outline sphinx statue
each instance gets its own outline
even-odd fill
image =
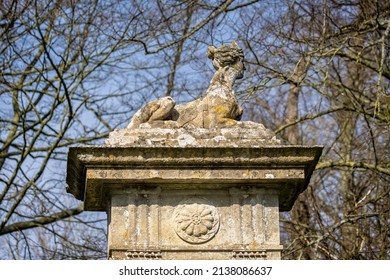
[[[132,117],[127,129],[136,129],[144,127],[151,128],[225,128],[234,127],[249,128],[264,127],[263,125],[252,122],[240,122],[243,110],[237,100],[233,87],[236,80],[243,78],[245,67],[243,62],[244,58],[243,50],[234,42],[229,45],[223,45],[219,47],[209,46],[207,52],[207,57],[212,60],[212,63],[216,71],[212,79],[206,92],[197,99],[185,104],[176,104],[172,97],[168,96],[149,102]]]

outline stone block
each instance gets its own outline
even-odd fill
[[[139,129],[114,131],[104,146],[74,147],[69,149],[67,182],[71,193],[84,202],[86,211],[106,211],[108,215],[108,258],[113,259],[279,259],[282,248],[280,244],[279,211],[289,211],[300,193],[304,191],[321,153],[323,147],[285,146],[271,137],[257,142],[260,131],[250,131],[244,135],[237,129],[212,130],[202,129],[187,131],[180,129],[165,131]]]

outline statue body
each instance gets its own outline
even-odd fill
[[[245,69],[243,62],[244,58],[243,52],[234,41],[231,45],[224,45],[218,48],[211,46],[208,49],[207,55],[212,61],[216,72],[213,77],[207,90],[201,97],[188,103],[176,105],[175,101],[169,96],[158,99],[148,103],[135,114],[127,128],[132,129],[143,128],[142,124],[147,123],[146,127],[173,128],[222,128],[236,126],[253,128],[257,125],[252,122],[240,122],[243,110],[237,100],[233,87],[236,79],[242,79]]]

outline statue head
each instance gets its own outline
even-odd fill
[[[217,48],[213,46],[208,46],[207,54],[208,58],[212,59],[212,62],[215,69],[218,70],[225,67],[231,67],[237,70],[237,77],[238,79],[242,78],[244,73],[245,67],[243,63],[244,57],[243,50],[239,47],[234,40],[231,45],[223,45]]]

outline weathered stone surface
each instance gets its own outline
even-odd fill
[[[127,128],[130,129],[138,128],[142,123],[151,122],[157,120],[163,120],[169,118],[174,107],[176,103],[171,97],[164,97],[157,100],[150,102],[145,106],[138,111],[136,113],[133,117]]]
[[[174,189],[147,191],[136,187],[113,193],[109,213],[111,220],[109,226],[109,258],[114,259],[274,259],[280,258],[279,229],[278,199],[277,192],[258,189],[250,191],[235,188],[215,190],[184,190],[178,191]],[[188,226],[193,228],[184,227],[187,217]],[[200,225],[204,225],[203,232]]]
[[[95,146],[91,147],[73,147],[69,149],[67,182],[69,187],[68,191],[72,193],[79,199],[84,201],[86,210],[106,211],[106,192],[127,184],[131,184],[169,188],[219,188],[248,186],[266,188],[277,188],[280,196],[280,211],[287,211],[291,208],[296,198],[307,186],[310,176],[321,153],[322,147],[282,146],[247,147],[179,147],[157,147],[153,146],[135,147],[124,146],[124,147]]]
[[[250,122],[239,122],[244,111],[238,102],[233,88],[235,81],[242,78],[244,74],[245,67],[243,63],[244,59],[244,55],[242,49],[234,42],[230,45],[224,45],[218,48],[211,46],[208,48],[207,55],[211,60],[216,71],[206,92],[197,99],[185,104],[176,105],[175,101],[170,97],[165,97],[149,102],[134,115],[127,128],[132,129],[143,128],[142,124],[147,124],[146,128],[207,128],[209,129],[216,128],[237,127],[249,129],[265,129],[261,124]]]
[[[107,211],[109,220],[108,241],[109,259],[279,259],[281,250],[279,232],[279,211],[288,211],[292,206],[296,198],[307,186],[310,176],[321,153],[322,147],[281,146],[277,145],[253,147],[245,146],[238,140],[237,145],[198,147],[181,147],[178,142],[171,146],[138,143],[134,145],[127,144],[120,147],[115,146],[71,147],[69,153],[67,182],[69,186],[68,191],[84,202],[85,210],[98,211]],[[193,223],[185,224],[185,215],[188,211]],[[203,225],[196,228],[195,222]]]
[[[176,147],[257,147],[271,145],[280,145],[281,141],[277,138],[273,132],[265,128],[260,124],[256,125],[261,125],[261,129],[248,129],[237,127],[232,128],[212,129],[197,128],[189,129],[150,128],[130,129],[121,129],[111,132],[108,139],[106,139],[106,145],[112,147],[135,146]],[[142,124],[146,126],[150,124]]]

